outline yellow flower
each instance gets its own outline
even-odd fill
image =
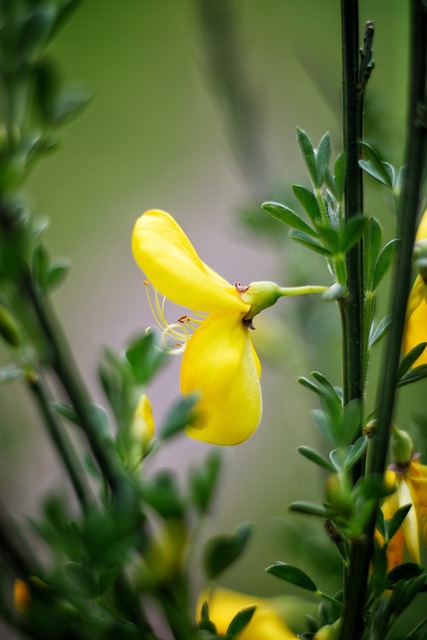
[[[254,597],[244,594],[225,589],[216,589],[208,596],[204,593],[199,599],[197,611],[200,612],[203,602],[207,601],[209,608],[209,618],[214,623],[219,634],[225,634],[230,623],[236,614],[243,609],[254,605],[258,606],[249,623],[237,636],[238,640],[284,640],[297,639],[296,635],[288,629],[267,598]]]
[[[242,322],[250,308],[250,304],[243,301],[238,290],[202,262],[184,232],[170,215],[162,211],[153,210],[145,213],[137,221],[134,229],[132,243],[134,257],[153,287],[168,299],[177,304],[194,310],[195,319],[182,315],[179,323],[168,325],[164,317],[164,305],[156,295],[154,304],[150,302],[152,308],[162,329],[164,338],[171,337],[176,343],[178,348],[186,346],[181,369],[181,390],[184,395],[197,392],[200,397],[197,403],[197,419],[187,429],[187,434],[194,438],[214,444],[229,445],[237,444],[248,438],[256,428],[261,418],[260,364],[251,342],[248,327]]]
[[[395,492],[386,498],[382,507],[385,519],[390,519],[398,508],[411,504],[411,508],[405,518],[401,528],[390,541],[387,551],[389,570],[403,561],[404,543],[412,560],[420,564],[420,539],[425,545],[427,541],[427,466],[421,464],[417,458],[413,457],[408,463],[394,463],[386,473],[386,483],[396,488]]]
[[[145,274],[149,303],[154,316],[161,329],[163,342],[173,341],[172,351],[183,352],[180,380],[181,392],[185,395],[197,393],[196,418],[185,430],[189,436],[212,444],[235,445],[247,439],[259,425],[262,409],[260,382],[261,367],[250,337],[253,317],[264,309],[274,304],[283,296],[325,292],[326,286],[308,286],[285,288],[271,282],[254,282],[247,286],[232,285],[206,265],[200,258],[182,229],[168,213],[158,210],[149,210],[140,216],[133,229],[132,247],[135,260]],[[179,317],[176,323],[169,324],[165,317],[165,298],[192,311]],[[154,301],[150,293],[149,284],[154,288]],[[165,297],[161,302],[157,292]]]
[[[406,325],[403,338],[403,350],[404,354],[409,352],[420,343],[427,342],[427,284],[425,280],[425,272],[417,276],[409,296],[406,315]],[[425,254],[426,250],[427,236],[427,209],[421,218],[416,235],[416,244]],[[427,364],[427,347],[413,365],[416,366]]]

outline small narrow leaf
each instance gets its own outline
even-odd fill
[[[312,592],[318,591],[316,584],[313,581],[305,572],[297,567],[291,565],[280,561],[278,561],[266,568],[266,571],[278,578]]]
[[[427,345],[427,342],[422,342],[409,351],[402,359],[399,365],[397,377],[399,381],[407,372],[413,365],[418,359],[424,351]]]
[[[312,411],[312,415],[316,423],[325,437],[333,446],[337,445],[335,430],[332,422],[329,415],[323,411],[319,409],[315,409]]]
[[[315,154],[316,156],[317,176],[320,187],[323,182],[326,169],[329,165],[331,153],[331,144],[329,132],[325,133],[320,142]]]
[[[308,235],[302,232],[297,230],[290,231],[289,237],[310,249],[325,256],[332,256],[331,252],[326,248]]]
[[[59,285],[64,279],[68,273],[70,268],[70,263],[65,257],[60,259],[56,259],[50,267],[47,274],[46,283],[46,287],[48,291],[51,291]]]
[[[418,381],[427,377],[427,364],[423,364],[409,371],[401,378],[397,384],[398,387],[404,386]]]
[[[66,404],[61,402],[57,403],[52,401],[51,405],[54,410],[60,415],[75,425],[80,426],[80,421],[78,417],[73,408]]]
[[[348,471],[361,457],[367,449],[368,441],[366,437],[362,436],[353,444],[348,447],[345,459],[344,458],[343,469]]]
[[[216,536],[210,539],[205,546],[204,557],[204,568],[208,579],[215,579],[226,569],[239,558],[247,546],[253,531],[253,525],[250,523],[242,523],[236,529],[233,534],[229,535],[225,534]]]
[[[297,128],[297,137],[300,150],[303,159],[305,163],[309,173],[311,179],[315,187],[320,187],[321,183],[318,177],[316,160],[312,142],[306,132],[301,129]]]
[[[385,163],[381,159],[377,151],[371,146],[365,142],[361,142],[361,147],[364,157],[365,158],[359,161],[359,166],[377,180],[386,186],[392,189],[392,179],[389,171]]]
[[[141,385],[145,385],[149,381],[164,362],[166,358],[166,354],[157,344],[157,338],[155,333],[151,331],[134,340],[126,350],[125,355],[128,362],[134,375],[136,382]]]
[[[299,215],[287,207],[281,204],[273,202],[263,203],[262,208],[276,219],[285,224],[293,228],[301,231],[317,239],[317,233],[308,225],[304,221]]]
[[[334,228],[327,226],[321,225],[317,225],[316,229],[318,233],[319,238],[324,246],[329,250],[331,254],[337,255],[341,252],[340,245],[340,238],[338,232]]]
[[[12,381],[24,379],[25,373],[22,368],[15,365],[6,365],[0,368],[0,383],[12,382]]]
[[[293,192],[304,209],[307,215],[314,224],[321,224],[321,216],[318,203],[315,196],[312,191],[303,186],[293,184],[292,187]]]
[[[357,398],[350,401],[345,407],[344,405],[342,423],[342,435],[341,444],[346,445],[350,443],[361,427],[361,417],[360,402]]]
[[[380,320],[376,326],[372,323],[369,337],[369,341],[368,345],[369,349],[370,349],[381,340],[391,326],[392,319],[389,315],[384,317]]]
[[[312,503],[307,501],[297,501],[290,504],[289,509],[293,512],[302,513],[308,515],[313,515],[318,516],[323,518],[327,518],[331,516],[331,512],[322,505],[316,503]]]
[[[297,448],[297,451],[306,458],[313,462],[319,466],[331,472],[335,472],[335,468],[319,453],[315,450],[310,447],[302,445]]]
[[[255,612],[257,605],[252,605],[241,610],[236,614],[230,623],[226,631],[225,640],[231,640],[237,636],[250,622]]]
[[[186,426],[190,425],[195,418],[194,407],[197,400],[197,394],[192,394],[179,399],[168,414],[160,431],[160,437],[162,440],[166,440],[179,433],[184,430]]]
[[[342,252],[346,252],[358,242],[363,235],[369,224],[369,218],[361,214],[352,217],[346,224],[343,230],[341,238],[341,244],[340,248]]]
[[[341,201],[343,197],[344,188],[345,168],[345,158],[343,150],[338,156],[335,163],[334,168],[334,181],[338,195],[338,200]]]
[[[375,291],[384,276],[390,267],[394,258],[396,254],[399,243],[399,239],[393,239],[385,245],[379,255],[374,268],[372,277],[371,286],[371,290]]]
[[[390,521],[388,525],[388,537],[390,541],[401,526],[408,513],[412,507],[412,504],[407,504],[397,509]]]

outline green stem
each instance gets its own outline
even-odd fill
[[[390,433],[390,426],[393,416],[396,390],[397,372],[399,364],[407,301],[411,285],[412,255],[426,152],[426,122],[425,117],[426,101],[427,43],[427,13],[421,0],[411,0],[411,30],[410,34],[411,50],[409,81],[410,99],[409,104],[406,159],[407,173],[401,196],[399,209],[400,233],[400,249],[392,287],[393,295],[391,306],[392,323],[383,364],[378,402],[379,410],[377,425],[371,444],[371,450],[368,462],[367,473],[371,475],[383,476],[386,464]],[[357,640],[363,634],[363,611],[369,565],[371,557],[376,515],[376,509],[366,528],[365,535],[352,548],[343,623],[339,640]]]
[[[85,476],[83,470],[71,444],[52,409],[50,399],[40,376],[36,374],[27,378],[28,385],[38,405],[51,438],[64,464],[77,497],[84,511],[88,511],[89,506],[94,503],[90,497],[90,490],[85,480]]]
[[[363,94],[360,90],[359,81],[359,27],[358,0],[341,0],[342,55],[343,59],[343,136],[345,160],[344,215],[346,221],[363,212],[363,185],[362,172],[359,166],[359,145],[363,135]],[[343,383],[344,405],[354,399],[360,399],[363,413],[364,305],[363,248],[361,240],[347,254],[347,281],[348,295],[340,301],[340,308],[343,336]],[[349,561],[345,577],[343,620],[339,636],[340,640],[356,640],[362,636],[364,627],[363,617],[367,572],[359,562],[361,542],[354,539],[350,544]],[[362,473],[362,466],[359,462],[353,469],[353,480],[355,483]],[[359,437],[362,425],[355,437]],[[354,588],[355,584],[359,585],[359,591]]]
[[[52,358],[52,365],[60,381],[68,395],[90,444],[94,456],[112,492],[118,500],[127,500],[131,497],[129,480],[124,471],[114,450],[103,438],[90,410],[90,399],[65,338],[46,299],[35,288],[29,273],[24,279],[25,289],[30,299],[42,330],[48,342]]]
[[[287,296],[291,296],[309,294],[319,293],[323,293],[329,289],[329,287],[322,285],[304,285],[306,286],[292,287],[280,287],[280,296],[284,297]]]

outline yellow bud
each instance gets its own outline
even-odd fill
[[[314,636],[313,640],[337,640],[339,633],[339,628],[341,623],[341,619],[337,619],[333,624],[324,626],[316,632],[315,636]]]
[[[146,394],[141,394],[134,416],[132,424],[132,434],[135,440],[145,448],[154,435],[155,431],[155,426],[151,404]]]
[[[353,502],[351,494],[351,487],[347,477],[344,473],[338,473],[330,475],[326,482],[326,491],[328,500],[339,514],[347,518],[351,516],[352,512]]]
[[[31,600],[31,596],[29,588],[26,582],[20,579],[16,579],[14,583],[13,590],[13,599],[14,605],[17,611],[22,614],[25,614],[28,610],[29,605]]]

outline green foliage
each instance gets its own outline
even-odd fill
[[[206,545],[204,552],[204,567],[206,575],[209,580],[215,579],[240,557],[247,545],[253,533],[253,527],[251,523],[242,523],[236,529],[233,534],[228,535],[224,534],[218,535],[210,539]]]

